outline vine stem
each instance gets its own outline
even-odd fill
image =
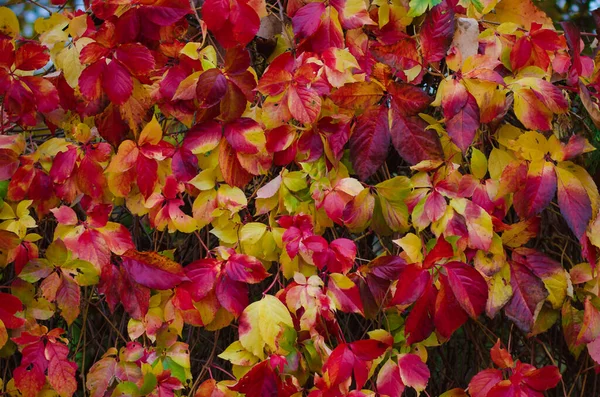
[[[274,276],[273,280],[266,290],[263,291],[263,296],[265,296],[273,287],[277,281],[281,272],[281,268],[279,265],[277,273],[274,274]]]
[[[36,5],[36,6],[41,8],[48,12],[49,14],[53,14],[53,11],[48,8],[45,6],[41,4],[34,0],[26,0],[32,4]]]

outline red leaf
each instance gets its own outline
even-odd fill
[[[408,305],[414,303],[423,293],[430,283],[430,276],[429,272],[415,265],[408,265],[404,271],[400,275],[396,287],[396,291],[394,296],[389,305]]]
[[[43,387],[46,382],[46,377],[42,369],[35,365],[29,370],[21,366],[17,368],[13,371],[13,376],[15,381],[15,385],[19,390],[23,397],[36,397]]]
[[[393,360],[389,359],[378,372],[377,381],[377,390],[380,394],[390,396],[401,396],[404,391],[405,387],[400,376],[400,372],[397,364]]]
[[[247,283],[235,281],[226,276],[223,276],[218,283],[215,290],[219,303],[228,311],[238,317],[242,314],[243,311],[249,303],[248,292],[248,288]]]
[[[327,286],[328,291],[335,300],[336,305],[340,311],[348,313],[364,313],[363,304],[360,295],[359,287],[351,281],[348,277],[338,273],[331,273]]]
[[[401,377],[404,384],[411,387],[420,392],[426,388],[430,376],[430,372],[427,366],[417,354],[400,354],[398,357],[398,365]]]
[[[501,371],[496,369],[487,369],[480,372],[474,376],[471,380],[469,384],[469,394],[473,397],[487,397],[489,391],[497,384],[503,380],[503,376]]]
[[[222,128],[221,124],[215,121],[208,121],[208,122],[196,124],[189,130],[187,132],[183,143],[183,147],[189,150],[193,153],[205,153],[217,147],[222,137]]]
[[[416,86],[408,84],[401,84],[392,82],[386,86],[392,101],[395,106],[394,109],[397,114],[401,116],[414,116],[426,109],[431,102],[431,98],[420,88]]]
[[[260,26],[260,19],[255,10],[244,1],[236,0],[231,1],[217,0],[207,0],[202,7],[202,14],[205,16],[204,21],[209,29],[214,33],[218,41],[226,48],[231,48],[239,45],[244,46],[252,40],[258,31]]]
[[[440,283],[440,286],[435,303],[435,309],[434,322],[437,332],[445,339],[449,338],[454,332],[468,320],[468,316],[461,306],[454,294],[446,276],[441,275],[439,279]]]
[[[242,188],[252,179],[252,175],[245,170],[241,165],[237,157],[236,153],[227,141],[228,140],[222,138],[219,156],[219,163],[222,175],[226,183],[230,185]]]
[[[52,164],[49,175],[54,183],[61,184],[65,182],[71,175],[75,167],[78,156],[77,147],[71,147],[66,151],[60,152],[56,155]]]
[[[424,292],[416,302],[406,320],[405,327],[405,334],[407,337],[407,343],[410,344],[417,343],[427,338],[432,332],[434,328],[434,315],[436,296],[436,290],[430,283],[426,287]]]
[[[421,64],[419,54],[417,50],[417,45],[415,39],[408,37],[403,37],[395,43],[390,45],[380,45],[371,47],[371,52],[376,60],[392,67],[395,71],[397,76],[406,82],[410,82],[404,72],[413,68]]]
[[[107,64],[103,74],[102,82],[102,86],[111,102],[118,105],[124,104],[130,97],[133,91],[133,82],[131,76],[126,68],[119,61],[114,60]]]
[[[232,390],[239,392],[249,397],[256,397],[277,396],[288,397],[294,392],[285,387],[280,378],[272,367],[269,360],[265,360],[251,368],[238,382],[233,385],[228,387]]]
[[[150,297],[150,289],[136,283],[127,275],[124,269],[119,270],[115,269],[118,275],[120,282],[118,286],[118,295],[111,299],[119,299],[125,310],[132,318],[140,320],[144,318],[148,312]],[[114,304],[118,303],[118,300]]]
[[[514,362],[509,352],[505,349],[500,347],[500,338],[497,342],[493,347],[490,352],[492,360],[497,366],[503,369],[510,368],[514,367]]]
[[[369,263],[366,271],[375,276],[389,281],[393,281],[398,279],[401,273],[406,267],[407,265],[405,261],[402,257],[390,255],[380,256]],[[361,266],[361,272],[365,270]]]
[[[48,366],[48,380],[53,389],[61,396],[72,396],[77,389],[77,382],[75,378],[75,374],[77,368],[76,364],[68,360],[69,348],[61,343],[54,343],[50,342],[46,344],[45,355],[49,361]]]
[[[451,80],[452,87],[444,91],[444,96],[442,100],[442,108],[444,116],[446,120],[446,129],[451,139],[464,153],[471,144],[479,127],[479,109],[475,99],[462,84],[455,80]]]
[[[353,166],[361,180],[365,180],[378,170],[380,166],[384,163],[387,156],[390,140],[390,127],[388,119],[388,110],[383,107],[373,108],[368,110],[358,118],[357,123],[351,136],[349,141],[350,155],[353,160]]]
[[[131,74],[138,76],[146,76],[155,68],[155,60],[150,51],[144,45],[133,43],[127,43],[119,46],[115,52],[116,58],[128,69]]]
[[[531,388],[538,391],[544,391],[556,387],[561,378],[561,374],[556,366],[546,366],[539,369],[536,369],[526,373],[523,379],[524,383]]]
[[[110,53],[110,49],[105,47],[105,46],[96,42],[91,42],[84,47],[80,52],[79,59],[82,64],[91,64],[95,63],[106,56]]]
[[[253,136],[262,133],[262,128],[256,121],[250,118],[241,118],[233,122],[226,124],[224,128],[224,135],[234,151],[249,154],[258,154],[259,149],[252,140]]]
[[[57,108],[60,103],[59,95],[57,90],[50,80],[36,76],[25,76],[20,79],[32,92],[36,99],[36,103],[38,111],[43,112],[49,112]]]
[[[152,22],[160,26],[166,26],[174,24],[180,20],[186,15],[191,13],[190,4],[188,1],[176,0],[169,0],[165,1],[160,1],[154,2],[156,5],[147,6],[143,8],[143,16],[147,18]]]
[[[134,281],[149,288],[163,290],[172,288],[184,281],[189,280],[183,271],[182,267],[177,263],[155,252],[142,252],[134,250],[129,250],[122,255],[123,262],[123,266]]]
[[[371,81],[369,82],[362,82],[348,83],[337,89],[332,92],[330,97],[339,107],[355,110],[363,110],[371,108],[380,101],[383,96],[384,91],[380,84]],[[322,4],[320,3],[308,3],[311,4]]]
[[[570,228],[578,239],[583,239],[588,224],[592,217],[592,207],[590,198],[584,186],[576,176],[568,170],[560,166],[555,168],[557,179],[557,194],[560,210]]]
[[[302,123],[313,123],[317,118],[321,109],[321,98],[318,93],[314,90],[301,85],[291,85],[288,89],[288,97],[287,105],[292,116],[298,121]]]
[[[451,43],[454,31],[454,11],[450,6],[448,1],[444,1],[431,9],[427,14],[420,30],[420,39],[424,63],[437,62],[441,60],[445,57]]]
[[[262,263],[257,258],[242,254],[232,254],[227,260],[225,264],[225,271],[228,277],[236,281],[252,284],[258,283],[266,278],[270,275],[265,269]]]
[[[0,292],[0,320],[6,328],[11,329],[18,328],[22,326],[25,322],[25,320],[21,318],[15,317],[14,314],[18,312],[23,310],[22,304],[19,298],[10,294]]]
[[[330,254],[327,267],[330,271],[338,273],[347,273],[353,266],[357,251],[356,244],[351,240],[343,238],[339,238],[332,241],[329,245]]]
[[[454,257],[454,251],[452,245],[446,241],[445,237],[439,237],[437,241],[435,246],[428,252],[423,262],[423,266],[425,269],[429,269],[441,259]]]
[[[118,255],[120,255],[130,249],[134,249],[135,247],[132,240],[131,234],[127,228],[124,225],[110,222],[106,226],[99,229],[110,251]]]
[[[140,191],[145,198],[147,198],[154,192],[154,188],[158,179],[158,162],[155,160],[142,155],[137,157],[136,165],[137,183]]]
[[[553,164],[547,161],[542,160],[533,162],[529,165],[526,181],[515,194],[513,204],[518,215],[522,218],[529,218],[540,213],[545,208],[548,206],[554,197],[557,186],[557,179]]]
[[[510,281],[513,291],[513,296],[510,301],[505,307],[505,313],[519,328],[525,332],[529,332],[533,326],[537,315],[548,294],[542,281],[533,275],[530,270],[523,265],[516,262],[511,262],[511,277]]]
[[[78,169],[76,181],[78,186],[81,190],[84,193],[95,199],[101,197],[104,192],[104,188],[106,184],[106,180],[103,167],[98,163],[86,156],[81,162]]]
[[[73,237],[69,236],[65,237],[65,244],[69,250],[76,252],[79,258],[93,263],[99,269],[110,263],[110,251],[105,241],[100,232],[94,229],[86,229],[78,236]]]
[[[45,49],[47,48],[37,43],[30,42],[22,45],[16,50],[15,55],[14,66],[15,70],[32,71],[43,68],[48,62],[50,58]]]
[[[403,116],[400,110],[395,107],[393,108],[392,125],[390,130],[392,142],[398,153],[409,163],[414,165],[424,160],[438,160],[443,158],[443,150],[437,132],[432,129],[425,129],[429,124],[417,116]]]
[[[484,311],[488,296],[488,287],[486,281],[476,269],[461,262],[452,262],[443,266],[448,274],[448,280],[453,292],[461,306],[470,317],[475,319]]]
[[[10,179],[17,170],[20,164],[19,157],[17,153],[10,149],[4,148],[0,148],[0,180],[3,181]]]
[[[104,59],[102,59],[92,64],[83,70],[78,80],[80,91],[85,98],[89,100],[96,100],[101,96],[102,90],[102,79],[106,66]]]
[[[13,43],[10,39],[3,37],[0,41],[0,67],[7,70],[11,68],[14,62],[15,55]]]
[[[227,80],[220,70],[216,68],[212,68],[202,73],[199,78],[196,87],[196,94],[200,108],[209,108],[219,103],[224,97],[227,90]]]
[[[172,158],[171,168],[175,177],[179,181],[183,182],[187,182],[193,178],[198,174],[198,160],[196,156],[192,152],[188,150],[183,147],[179,147],[176,151]]]
[[[321,16],[325,11],[325,4],[320,2],[315,2],[306,4],[295,13],[292,19],[292,23],[294,34],[300,38],[312,36],[317,30],[321,24]]]
[[[329,376],[329,381],[330,387],[334,387],[344,382],[354,374],[357,389],[361,389],[364,385],[368,377],[371,361],[379,357],[388,349],[388,345],[380,341],[369,339],[371,340],[361,340],[347,344],[339,344],[333,351],[323,366],[323,372],[327,372]]]

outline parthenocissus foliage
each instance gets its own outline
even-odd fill
[[[30,2],[29,6],[52,13],[35,21],[33,39],[22,38],[19,20],[10,7],[0,7],[0,392],[9,396],[192,396],[196,397],[349,396],[535,397],[600,394],[600,348],[600,194],[587,165],[600,131],[600,60],[595,33],[581,32],[572,23],[554,23],[530,0],[161,0],[88,0],[76,11],[69,1]]]

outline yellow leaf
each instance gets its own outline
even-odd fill
[[[67,31],[71,37],[78,38],[84,34],[88,27],[87,23],[88,23],[88,14],[83,14],[73,18],[70,22]]]
[[[131,97],[123,104],[118,107],[122,118],[128,125],[134,133],[136,137],[139,132],[139,125],[144,119],[148,111],[153,103],[145,84],[140,83],[137,79],[133,79],[133,91]],[[114,106],[112,104],[108,106]]]
[[[48,47],[52,48],[56,43],[68,41],[68,35],[65,29],[69,23],[69,19],[61,13],[54,13],[48,18],[38,18],[34,24],[34,29],[36,33],[40,34],[39,40]]]
[[[149,144],[153,145],[157,145],[162,139],[162,133],[163,135],[162,129],[155,116],[153,116],[152,120],[145,126],[140,134],[139,141],[139,145]]]
[[[532,0],[501,0],[494,9],[495,13],[489,13],[486,17],[487,20],[500,23],[510,22],[522,25],[526,30],[530,30],[533,22],[541,24],[545,28],[554,29],[552,19],[548,17],[545,12],[541,10],[534,4]]]
[[[8,203],[4,202],[1,210],[0,211],[0,219],[3,220],[11,220],[16,218],[15,212],[12,208]]]
[[[16,214],[18,218],[22,218],[26,216],[29,216],[29,209],[28,211],[29,206],[33,203],[33,200],[23,200],[18,203],[16,211]]]
[[[514,160],[514,156],[510,153],[506,151],[501,149],[493,148],[490,154],[488,164],[488,168],[491,178],[495,180],[499,180],[504,170],[510,162]]]
[[[500,270],[502,266],[506,263],[506,257],[501,238],[497,234],[493,234],[492,242],[488,251],[478,250],[474,259],[474,266],[482,273],[488,275],[492,275]]]
[[[497,135],[497,139],[499,143],[508,148],[513,150],[517,150],[516,141],[523,132],[522,130],[510,124],[504,124],[498,131]]]
[[[546,300],[551,304],[554,309],[557,309],[561,307],[567,295],[571,296],[573,287],[572,286],[569,274],[566,270],[562,269],[560,271],[556,271],[541,279],[542,280],[549,294]]]
[[[488,162],[486,156],[479,150],[473,147],[471,158],[471,172],[475,178],[479,179],[483,179],[487,172]]]
[[[513,293],[512,287],[510,283],[510,267],[508,263],[506,263],[501,269],[488,280],[489,288],[489,297],[486,306],[486,314],[492,319],[498,312],[509,300],[512,297]]]
[[[295,192],[305,189],[308,187],[306,180],[306,174],[300,171],[287,172],[285,169],[282,181],[283,183],[290,191]]]
[[[271,352],[276,353],[281,350],[277,343],[286,326],[293,328],[293,322],[289,311],[281,301],[272,295],[265,295],[262,300],[253,303],[246,307],[240,318],[239,336],[239,340],[242,346],[254,355],[261,359],[265,359],[265,347],[269,348]]]
[[[240,241],[246,243],[253,244],[257,244],[264,235],[267,229],[267,225],[257,222],[249,222],[243,226],[240,230]]]
[[[539,160],[543,159],[546,154],[550,152],[548,141],[545,136],[538,132],[534,131],[529,131],[519,136],[516,143],[521,152],[522,157],[528,160]]]
[[[236,187],[232,187],[226,184],[220,186],[217,194],[217,198],[219,206],[219,208],[228,210],[232,213],[237,213],[248,205],[247,199],[244,193],[240,188]]]
[[[218,237],[221,242],[227,244],[235,244],[238,240],[239,221],[239,217],[237,213],[233,219],[238,221],[237,222],[231,221],[228,214],[225,214],[212,221],[213,229],[210,230],[210,233]]]
[[[201,59],[203,70],[207,70],[208,69],[217,67],[218,62],[215,48],[211,44],[199,51],[197,59]]]
[[[535,218],[533,218],[510,225],[510,229],[506,230],[502,235],[502,243],[507,246],[513,248],[519,247],[527,243],[528,241],[536,236],[539,228],[537,227],[532,227],[535,221]]]
[[[210,323],[205,326],[205,329],[209,331],[214,331],[228,326],[234,318],[233,314],[228,311],[222,307],[218,309],[218,310],[214,316],[214,318]],[[204,321],[204,316],[203,319]]]
[[[193,217],[196,219],[198,227],[201,228],[205,226],[211,222],[214,218],[212,214],[215,209],[217,205],[217,192],[214,190],[208,190],[200,192],[194,202],[192,208]]]
[[[5,345],[8,340],[8,333],[6,328],[4,324],[0,318],[0,348],[1,348]],[[1,383],[0,385],[1,388]],[[0,381],[1,382],[1,378]]]
[[[421,262],[423,261],[422,245],[422,241],[418,236],[413,233],[408,233],[402,239],[393,240],[393,242],[400,246],[408,256],[412,263]]]
[[[195,187],[199,190],[204,191],[209,190],[214,188],[216,181],[216,168],[209,168],[211,169],[206,169],[202,171],[191,180],[187,182]]]
[[[79,59],[80,53],[84,46],[94,41],[91,38],[83,37],[65,47],[60,49],[54,54],[58,47],[56,47],[52,53],[54,56],[53,58],[57,68],[62,70],[66,81],[72,88],[76,88],[78,85],[78,80],[82,72],[86,68],[81,63]]]
[[[235,365],[250,366],[254,364],[260,359],[244,348],[244,347],[238,339],[230,345],[220,354],[217,356],[230,362]]]
[[[14,39],[19,35],[20,29],[19,22],[16,16],[12,10],[6,7],[0,7],[0,32]]]

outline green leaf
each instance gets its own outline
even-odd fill
[[[429,9],[441,3],[441,0],[411,0],[409,4],[410,9],[408,15],[408,16],[413,17],[417,17],[425,13]]]
[[[115,389],[112,394],[112,397],[122,396],[126,396],[137,397],[141,395],[139,389],[136,384],[130,381],[126,381],[117,385]]]

